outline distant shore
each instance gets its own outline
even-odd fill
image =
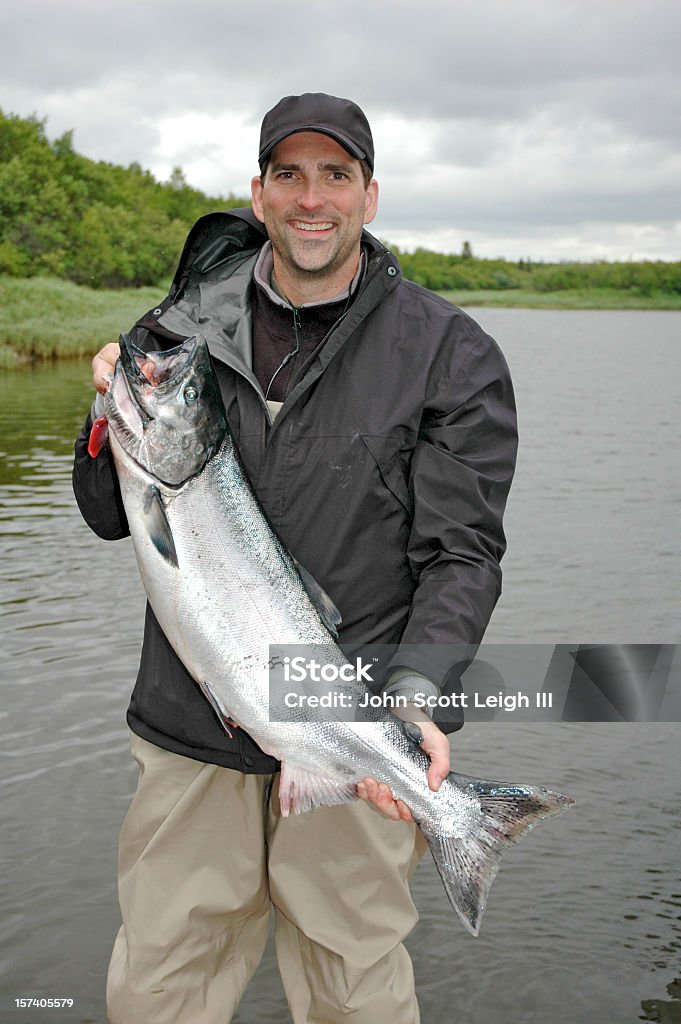
[[[143,313],[162,300],[166,292],[165,286],[117,290],[94,290],[65,281],[47,277],[15,278],[0,275],[0,369],[9,369],[44,360],[90,356],[107,342],[117,341],[120,331],[130,326]],[[443,296],[456,305],[466,308],[479,306],[518,307],[533,309],[681,310],[681,294],[656,294],[643,296],[612,289],[587,289],[550,292],[531,292],[518,289],[442,292]]]
[[[554,291],[550,292],[534,292],[517,289],[445,292],[438,292],[449,301],[460,307],[489,307],[572,310],[681,310],[681,293],[655,293],[649,296],[643,296],[622,290],[599,288]]]

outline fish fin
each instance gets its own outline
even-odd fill
[[[213,687],[206,679],[199,683],[200,688],[215,712],[222,726],[230,739],[233,738],[232,728],[238,728],[237,724],[231,717],[222,701]]]
[[[452,772],[448,778],[457,787],[473,793],[479,799],[481,814],[464,836],[450,837],[432,834],[422,828],[441,877],[450,902],[468,931],[477,937],[490,888],[499,868],[501,857],[506,847],[518,841],[537,821],[563,812],[574,802],[571,798],[539,787],[519,786],[475,779]]]
[[[147,531],[154,546],[161,555],[173,566],[178,567],[178,559],[170,525],[168,521],[161,496],[157,487],[152,486],[147,489],[144,499],[143,510]]]
[[[92,424],[87,447],[88,453],[92,458],[96,458],[108,438],[108,421],[106,416],[99,416]]]
[[[313,605],[319,614],[322,620],[334,637],[338,637],[338,628],[343,620],[339,611],[331,599],[309,571],[294,559],[295,564],[304,587]]]
[[[282,762],[279,789],[279,797],[282,815],[286,818],[291,810],[298,814],[323,806],[331,806],[350,802],[357,799],[357,789],[355,783],[341,783],[326,777],[315,775],[289,762]]]

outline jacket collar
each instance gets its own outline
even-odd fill
[[[294,306],[276,289],[273,273],[274,267],[271,241],[267,240],[263,246],[256,262],[253,275],[255,282],[275,305],[291,310]],[[350,285],[337,294],[330,298],[302,304],[299,308],[307,309],[339,302],[349,298],[355,294],[361,281],[366,263],[365,251],[362,248],[357,271]]]
[[[237,371],[253,385],[259,394],[260,389],[251,368],[250,345],[251,317],[247,285],[237,283],[251,277],[260,251],[267,240],[267,232],[249,207],[206,215],[195,224],[187,239],[169,295],[159,322],[179,336],[189,336],[201,323],[189,308],[186,323],[176,318],[203,290],[200,286],[211,278],[220,280],[223,293],[219,303],[221,325],[220,336],[207,337],[211,353]],[[368,315],[399,282],[401,274],[398,262],[378,240],[364,230],[361,243],[367,252],[366,268],[355,300],[284,404],[288,408],[308,389]],[[277,427],[283,418],[283,411],[275,422]],[[164,323],[170,316],[172,323]],[[183,294],[188,283],[187,296]]]
[[[199,219],[188,234],[170,290],[171,299],[184,286],[191,272],[204,273],[221,263],[240,258],[245,259],[259,251],[268,239],[266,228],[255,216],[251,208],[247,207],[209,214]],[[375,258],[388,252],[384,246],[367,231],[362,231],[362,249],[368,253],[368,270]],[[400,265],[391,257],[398,274]]]

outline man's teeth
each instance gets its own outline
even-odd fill
[[[316,223],[294,222],[294,227],[306,231],[322,231],[331,229],[334,225],[331,223]]]

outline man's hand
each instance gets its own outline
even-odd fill
[[[431,790],[437,791],[450,769],[450,756],[448,739],[432,721],[419,721],[418,725],[423,735],[421,747],[429,757],[431,762],[428,773],[428,783]],[[394,799],[389,787],[385,784],[367,776],[357,787],[358,796],[373,803],[383,814],[392,819],[413,822],[411,811],[403,801]]]
[[[93,357],[92,364],[93,384],[96,390],[101,394],[105,394],[109,387],[119,353],[119,345],[116,343],[108,343]]]
[[[94,357],[92,361],[93,385],[98,392],[104,395],[110,386],[111,380],[120,351],[119,345],[115,343],[108,343]],[[155,384],[153,376],[155,364],[150,358],[141,363],[140,370],[150,383]]]

